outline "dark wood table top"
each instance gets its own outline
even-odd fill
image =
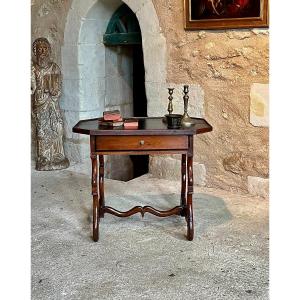
[[[125,129],[122,127],[107,127],[99,125],[98,122],[99,118],[83,120],[79,121],[73,128],[73,132],[76,133],[91,135],[193,135],[207,132],[212,131],[212,126],[205,120],[201,118],[192,118],[195,124],[189,128],[169,129],[167,128],[167,124],[164,122],[162,117],[141,117],[133,119],[137,119],[139,124],[138,129]]]

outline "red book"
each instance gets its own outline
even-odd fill
[[[124,122],[124,129],[138,129],[138,120],[136,119],[126,119]]]
[[[103,112],[103,119],[106,121],[119,121],[121,119],[121,115],[119,110],[114,110],[112,111],[107,111]]]

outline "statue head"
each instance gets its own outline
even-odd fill
[[[51,46],[49,42],[46,38],[39,38],[35,40],[33,44],[33,53],[36,57],[37,63],[39,66],[44,67],[48,66],[49,62],[50,62]]]

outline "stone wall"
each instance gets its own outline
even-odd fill
[[[267,85],[269,68],[269,40],[268,31],[264,29],[254,29],[199,31],[184,31],[183,26],[183,5],[181,0],[154,0],[155,5],[163,31],[166,37],[168,49],[168,81],[178,83],[193,83],[198,84],[204,89],[204,115],[214,128],[213,132],[197,137],[195,141],[195,161],[204,164],[206,168],[206,186],[247,192],[249,187],[250,193],[265,195],[267,180],[269,174],[268,161],[268,152],[269,146],[267,122],[262,126],[250,124],[250,95],[256,83]],[[267,119],[268,109],[268,96],[266,92],[261,92],[261,101],[267,106],[261,113],[261,119]],[[257,178],[257,184],[265,188],[253,188],[256,184],[252,177]],[[249,184],[248,175],[252,179]]]
[[[149,17],[152,5],[151,0],[127,0],[126,3],[132,3],[140,7],[144,5],[147,9],[136,11],[139,20],[145,20],[144,24],[140,24],[143,34],[143,43],[150,39],[152,44],[166,42],[166,58],[162,57],[162,67],[166,59],[167,85],[162,81],[157,83],[154,76],[148,74],[147,64],[145,64],[147,81],[146,85],[148,100],[156,98],[156,101],[150,101],[152,114],[161,114],[165,109],[167,101],[164,92],[160,93],[167,86],[175,85],[178,91],[183,84],[195,84],[199,99],[194,98],[192,102],[196,108],[191,111],[191,115],[203,115],[212,125],[215,131],[195,138],[195,162],[200,166],[199,171],[205,178],[199,179],[199,184],[206,184],[206,186],[251,193],[266,196],[269,172],[268,163],[268,95],[267,91],[269,63],[269,38],[268,31],[263,29],[218,30],[210,31],[185,31],[183,20],[183,0],[152,0],[159,20],[159,31],[152,26]],[[61,65],[61,49],[63,45],[66,19],[72,4],[72,0],[34,0],[32,4],[32,39],[41,36],[48,37],[53,47],[53,57]],[[147,61],[155,58],[154,50],[144,48],[144,56]],[[154,160],[153,166],[166,165]],[[178,165],[171,161],[170,166]],[[157,171],[157,175],[165,173]],[[162,108],[157,109],[158,105]]]

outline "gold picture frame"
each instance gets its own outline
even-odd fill
[[[269,17],[268,0],[194,0],[184,0],[185,29],[188,30],[211,29],[221,29],[244,28],[267,27],[269,26]]]

